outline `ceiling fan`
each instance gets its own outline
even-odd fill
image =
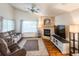
[[[28,10],[29,11],[30,11],[34,13],[39,13],[39,10],[41,9],[37,8],[35,4],[31,4],[31,6],[27,8]]]

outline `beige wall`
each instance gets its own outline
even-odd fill
[[[68,25],[73,23],[73,19],[71,14],[69,13],[64,13],[66,14],[62,14],[55,17],[55,25]]]
[[[76,10],[69,13],[64,13],[66,14],[59,15],[55,17],[55,24],[58,25],[66,25],[75,24],[79,24],[79,9]]]
[[[72,12],[71,13],[71,14],[73,18],[73,23],[75,24],[79,24],[79,9],[76,10]]]
[[[14,19],[14,10],[9,4],[5,3],[0,3],[0,17],[3,17],[5,19]],[[0,24],[0,32],[1,30],[1,23]],[[1,22],[1,18],[0,21]]]
[[[1,16],[8,19],[14,19],[13,16],[14,18],[13,12],[14,14],[13,8],[9,5],[6,3],[2,4],[4,3],[0,3],[0,16]]]

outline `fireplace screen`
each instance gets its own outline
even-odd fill
[[[44,29],[44,36],[50,36],[50,29]]]

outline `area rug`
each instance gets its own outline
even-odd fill
[[[24,46],[24,47],[26,50],[27,51],[38,51],[39,49],[38,40],[27,40]]]
[[[35,50],[36,46],[33,51],[27,51],[26,49],[27,54],[26,52],[26,56],[48,56],[49,55],[47,49],[44,44],[43,40],[40,38],[23,38],[23,41],[18,45],[22,47],[20,48],[25,48],[27,43],[28,43],[28,45],[31,43],[26,42],[30,40],[31,41],[38,41],[38,45],[37,44],[37,43],[34,44],[38,46],[38,47],[38,51],[36,48]]]

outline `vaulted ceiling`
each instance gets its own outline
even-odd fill
[[[39,13],[37,13],[38,15],[49,16],[47,15],[51,16],[55,16],[65,13],[71,12],[77,9],[79,9],[79,4],[75,3],[34,3],[33,2],[34,5],[35,4],[35,7],[39,8]],[[10,4],[10,5],[17,9],[19,9],[23,11],[27,11],[25,12],[29,11],[26,9],[32,5],[32,4],[32,3],[17,3],[14,3]]]

